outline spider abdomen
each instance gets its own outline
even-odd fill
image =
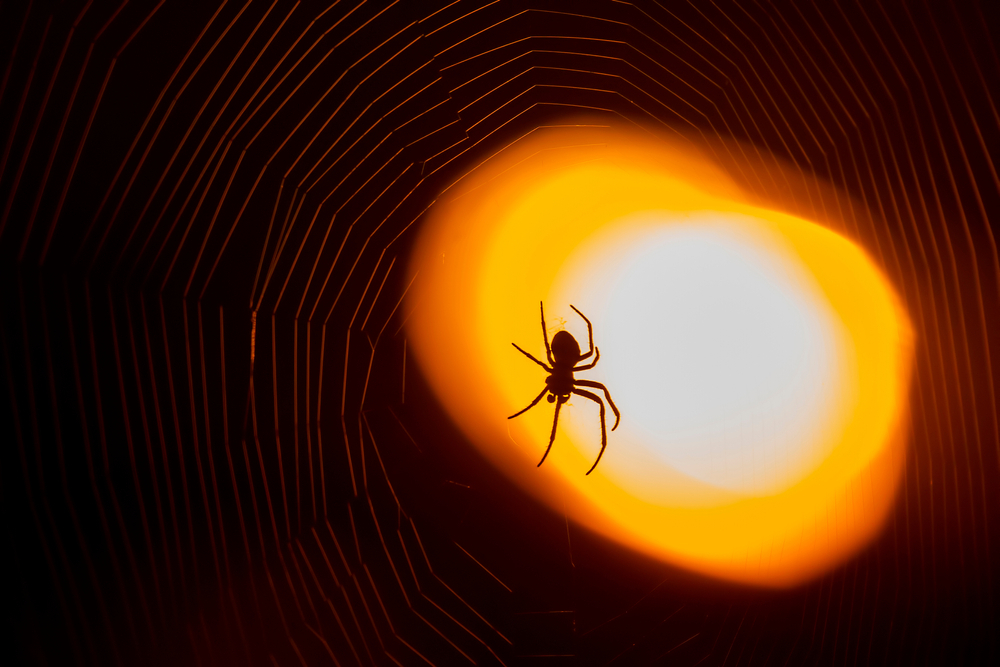
[[[551,349],[552,355],[557,365],[565,364],[570,367],[574,366],[581,358],[581,352],[579,344],[573,336],[573,335],[566,331],[558,331],[552,339]]]

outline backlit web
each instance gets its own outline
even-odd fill
[[[1000,264],[991,219],[1000,214],[998,64],[991,24],[979,3],[883,5],[873,3],[473,2],[251,2],[210,3],[3,3],[1,10],[0,263],[3,273],[2,477],[13,659],[31,664],[594,664],[983,664],[996,657],[998,432],[995,366],[1000,343]],[[843,223],[835,230],[862,245],[896,286],[914,320],[918,340],[910,448],[900,500],[881,539],[847,565],[797,590],[769,594],[702,580],[624,552],[524,497],[473,452],[445,418],[407,354],[405,322],[410,313],[408,253],[427,209],[484,159],[582,109],[608,127],[669,128],[697,147],[712,148],[718,136],[743,142],[730,176],[763,201],[789,195],[805,218],[821,210]],[[789,184],[768,167],[771,154],[791,164],[800,181]],[[865,205],[861,211],[817,185],[822,179]]]

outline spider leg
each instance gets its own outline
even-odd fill
[[[593,334],[591,321],[580,311],[574,306],[570,305],[571,308],[585,320],[588,326],[589,348],[588,352],[580,357],[581,360],[589,357],[595,350],[593,339]]]
[[[550,451],[555,438],[559,414],[561,406],[564,401],[561,398],[556,401],[555,411],[553,425],[548,446],[542,458],[537,467],[540,467],[548,455]]]
[[[547,386],[527,407],[518,412],[511,416],[507,419],[512,419],[522,414],[530,409],[536,405],[549,390]]]
[[[590,387],[600,389],[604,392],[605,397],[616,417],[615,425],[612,427],[612,431],[616,429],[620,420],[620,413],[614,403],[606,386],[598,382],[586,380],[574,380],[574,385]]]
[[[551,373],[553,368],[551,368],[518,346],[516,344],[512,343],[513,346],[523,354],[536,363],[544,368],[547,372]]]
[[[547,335],[547,331],[544,318],[544,309],[543,302],[540,301],[541,325],[547,353],[547,358],[550,364],[554,366],[555,364]]]
[[[595,355],[594,360],[589,364],[581,366],[574,367],[573,370],[574,372],[579,371],[592,369],[597,364],[600,355],[599,348],[594,347]]]
[[[595,462],[587,473],[588,476],[596,466],[605,451],[606,445],[605,405],[598,395],[588,391],[579,389],[573,389],[572,393],[588,398],[596,402],[600,405],[601,430],[602,435],[601,450]]]

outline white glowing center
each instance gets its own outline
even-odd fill
[[[826,451],[816,451],[817,431],[829,423],[829,399],[836,370],[833,316],[803,282],[794,262],[745,232],[747,225],[706,215],[703,219],[660,222],[626,248],[582,249],[589,273],[603,276],[584,292],[567,285],[567,295],[594,323],[602,360],[594,370],[580,375],[605,381],[622,413],[622,424],[612,437],[623,445],[607,453],[607,465],[627,474],[664,464],[703,482],[740,493],[774,493],[794,483],[826,457]],[[593,409],[585,399],[574,398],[576,411]]]

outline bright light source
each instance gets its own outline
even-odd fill
[[[818,432],[834,425],[830,407],[836,404],[839,320],[789,251],[776,238],[768,239],[754,218],[703,211],[687,215],[648,212],[613,221],[581,245],[564,264],[550,306],[553,313],[567,310],[562,304],[572,302],[598,324],[598,344],[603,352],[599,375],[613,391],[618,406],[626,415],[614,440],[631,444],[612,448],[602,463],[606,474],[636,489],[656,488],[656,477],[664,465],[710,485],[739,493],[775,493],[793,485],[830,453]],[[587,418],[566,421],[574,440],[585,441],[594,424]],[[592,410],[586,401],[576,401],[584,412]]]
[[[524,141],[494,157],[462,183],[462,192],[437,205],[414,254],[413,314],[408,328],[418,362],[447,410],[472,443],[522,487],[588,527],[633,548],[707,574],[760,585],[789,586],[823,572],[856,552],[878,532],[894,500],[904,456],[907,395],[913,342],[908,320],[888,283],[861,249],[819,224],[752,205],[713,164],[688,150],[608,131],[594,142],[593,130],[578,129]],[[513,341],[541,359],[545,356],[537,308],[545,300],[550,333],[564,327],[586,346],[586,324],[568,308],[573,303],[593,321],[601,359],[596,368],[579,376],[606,383],[622,412],[621,428],[609,435],[607,451],[592,475],[585,476],[601,447],[597,405],[578,397],[561,414],[555,444],[543,467],[536,468],[551,430],[553,407],[545,401],[516,419],[508,420],[544,388],[544,372],[512,348]]]

